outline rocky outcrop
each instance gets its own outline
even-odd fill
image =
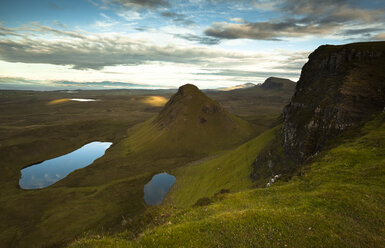
[[[297,84],[296,91],[289,105],[285,107],[283,114],[282,143],[285,153],[297,163],[302,163],[310,156],[323,148],[329,140],[351,126],[365,119],[373,113],[382,111],[385,105],[385,75],[384,71],[385,55],[385,42],[376,42],[372,43],[361,43],[338,46],[325,45],[320,47],[309,56],[309,60],[303,67],[300,79]]]
[[[373,114],[383,111],[385,104],[385,42],[370,42],[368,43],[356,43],[338,46],[325,45],[320,47],[310,54],[308,62],[303,66],[300,78],[296,86],[296,91],[290,102],[283,110],[283,121],[282,128],[273,144],[260,154],[254,163],[252,177],[258,180],[267,175],[267,170],[270,177],[279,174],[283,174],[292,172],[310,157],[322,149],[335,137],[350,127],[369,118]],[[285,161],[283,165],[280,161]]]

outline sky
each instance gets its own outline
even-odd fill
[[[308,55],[319,46],[325,44],[336,45],[355,42],[385,40],[385,1],[381,0],[364,1],[352,0],[200,0],[0,0],[0,89],[33,89],[40,90],[73,89],[152,88],[174,88],[187,83],[192,83],[201,88],[211,88],[226,87],[248,83],[261,83],[268,77],[273,76],[287,78],[297,82],[303,65],[307,60]]]

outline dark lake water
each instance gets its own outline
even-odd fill
[[[163,199],[168,192],[169,190],[176,180],[176,178],[172,175],[165,173],[161,173],[154,176],[153,177],[144,187],[144,199],[147,205],[156,205],[161,204]]]
[[[111,146],[112,142],[99,142],[95,141],[87,144],[80,148],[68,154],[33,165],[32,165],[21,170],[21,177],[19,181],[20,187],[24,189],[33,189],[44,188],[49,186],[62,179],[74,170],[85,167],[93,163],[98,158],[104,155],[105,151]]]

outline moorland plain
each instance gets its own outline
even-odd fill
[[[26,247],[32,244],[39,246],[55,246],[63,244],[86,232],[98,231],[113,232],[123,229],[127,219],[131,220],[132,230],[144,228],[143,220],[136,220],[147,207],[143,199],[143,186],[158,172],[167,171],[206,157],[210,159],[235,145],[239,144],[265,130],[276,122],[284,105],[289,101],[292,93],[280,90],[259,92],[263,89],[256,88],[254,94],[241,90],[225,92],[209,91],[208,95],[233,113],[245,119],[250,120],[253,134],[234,144],[191,156],[164,156],[161,160],[147,156],[128,155],[123,140],[129,140],[130,135],[159,113],[165,103],[176,90],[118,90],[96,91],[60,91],[48,92],[26,91],[1,91],[0,155],[2,159],[0,163],[1,177],[1,231],[0,237],[4,245]],[[103,157],[97,160],[90,166],[72,173],[66,178],[47,188],[39,190],[22,190],[18,185],[21,169],[32,164],[66,154],[92,141],[108,141],[114,143]],[[68,101],[73,98],[98,100],[89,102]],[[260,104],[267,101],[272,104]]]

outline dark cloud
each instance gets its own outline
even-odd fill
[[[52,23],[56,26],[62,28],[67,28],[67,25],[64,24],[56,20],[55,19]]]
[[[285,59],[281,62],[279,66],[272,67],[274,68],[272,69],[277,69],[284,70],[290,72],[298,73],[306,62],[307,62],[309,54],[312,52],[310,51],[306,51],[302,52],[297,52],[289,54],[286,55],[286,59]]]
[[[196,75],[209,75],[224,76],[228,77],[241,78],[249,80],[251,80],[259,78],[265,78],[273,76],[280,77],[291,78],[295,77],[299,77],[299,71],[297,72],[284,72],[262,71],[248,71],[240,70],[226,69],[220,70],[210,69],[206,69],[207,72],[203,73],[196,73]]]
[[[322,1],[310,0],[285,0],[279,8],[287,14],[302,16],[302,18],[298,19],[298,23],[306,25],[316,24],[320,25],[329,24],[337,25],[346,24],[369,24],[380,21],[384,19],[384,11],[380,10],[365,8],[357,4],[359,3],[355,1],[339,0],[326,0]],[[385,3],[383,7],[385,8]]]
[[[55,10],[65,10],[65,7],[61,6],[54,2],[51,1],[47,3],[49,8]]]
[[[27,38],[27,36],[24,32],[29,32],[30,35],[33,36],[36,34],[56,34],[54,35],[69,37],[82,39],[86,37],[87,36],[83,36],[84,32],[78,31],[79,32],[61,30],[53,28],[46,26],[39,25],[38,23],[30,23],[29,25],[25,25],[22,27],[11,28],[5,27],[0,23],[0,36],[18,36],[22,37]],[[53,23],[58,26],[60,26],[66,29],[66,25],[62,25],[61,26],[59,22],[54,21]]]
[[[32,80],[19,77],[0,77],[0,89],[7,90],[56,90],[61,89],[54,86],[46,84],[46,80]]]
[[[185,25],[187,26],[195,24],[196,23],[186,18],[186,15],[173,12],[167,11],[161,12],[161,14],[164,17],[172,19],[175,22],[179,24]]]
[[[117,4],[125,8],[137,7],[144,8],[153,8],[153,9],[161,7],[168,7],[171,5],[165,0],[110,0],[111,3]]]
[[[14,28],[8,28],[1,25],[1,22],[0,25],[0,36],[21,36],[15,31],[18,31]]]
[[[140,27],[135,27],[134,29],[138,31],[146,31],[152,29],[150,27],[142,26]]]
[[[330,33],[330,31],[334,28],[330,25],[326,25],[320,26],[316,24],[310,25],[301,25],[297,24],[295,20],[286,20],[286,21],[275,23],[266,22],[248,23],[241,24],[237,23],[214,23],[213,26],[205,30],[205,34],[208,36],[215,37],[221,39],[241,39],[239,38],[247,39],[270,40],[280,40],[285,37],[298,37],[307,35],[312,34],[318,34],[318,35]]]
[[[149,85],[133,83],[121,82],[113,82],[109,81],[97,82],[84,82],[64,81],[56,81],[52,84],[59,86],[65,86],[82,87],[103,88],[107,87],[124,88],[148,88],[159,87],[163,87],[165,86],[157,85]]]
[[[222,39],[247,39],[270,40],[279,40],[288,37],[300,37],[310,35],[317,35],[317,36],[338,34],[343,35],[347,35],[350,31],[343,32],[346,30],[359,29],[353,27],[361,27],[362,31],[365,31],[362,25],[371,25],[376,24],[382,27],[381,23],[385,20],[385,15],[383,10],[365,8],[361,6],[358,6],[358,2],[345,0],[327,0],[323,1],[313,0],[289,0],[277,1],[255,1],[255,7],[268,10],[277,11],[283,14],[283,18],[262,22],[229,23],[227,22],[215,23],[209,28],[204,31],[206,35]],[[369,32],[377,32],[385,28],[372,28]],[[370,28],[366,28],[366,32],[361,32],[364,34],[368,33]]]
[[[107,88],[114,89],[135,89],[170,88],[170,87],[159,85],[153,85],[143,84],[124,82],[111,81],[95,82],[86,82],[64,81],[54,81],[47,85],[47,80],[33,80],[27,79],[20,77],[0,77],[0,89],[5,89],[12,90],[16,89],[31,90],[66,90],[70,89],[74,90],[79,89],[103,89]]]
[[[359,28],[357,29],[349,29],[343,30],[340,34],[345,36],[360,35],[370,34],[370,33],[382,31],[384,29],[376,28]]]
[[[87,37],[81,32],[68,31],[52,28],[47,26],[43,26],[38,24],[32,24],[29,26],[25,26],[24,29],[32,32],[36,32],[40,34],[45,33],[50,34],[54,34],[59,36],[70,37],[74,38],[83,39]]]
[[[36,25],[33,27],[25,27],[26,30],[30,30],[62,36],[62,39],[52,39],[52,40],[33,38],[29,36],[23,36],[19,39],[13,39],[7,38],[0,40],[0,59],[9,62],[38,63],[42,63],[60,65],[70,65],[76,69],[101,69],[106,66],[123,65],[134,65],[152,62],[166,62],[188,64],[194,64],[207,63],[214,58],[223,58],[237,60],[244,59],[245,55],[199,47],[185,48],[179,48],[173,45],[163,46],[158,46],[152,43],[148,43],[141,41],[132,40],[127,36],[117,35],[113,36],[109,35],[84,34],[54,29],[50,27]]]
[[[375,35],[370,38],[372,40],[380,41],[384,41],[385,39],[385,32],[381,33]]]
[[[190,41],[196,42],[207,45],[215,45],[220,43],[220,39],[212,37],[205,36],[201,36],[190,34],[176,34],[173,36],[180,38]]]

